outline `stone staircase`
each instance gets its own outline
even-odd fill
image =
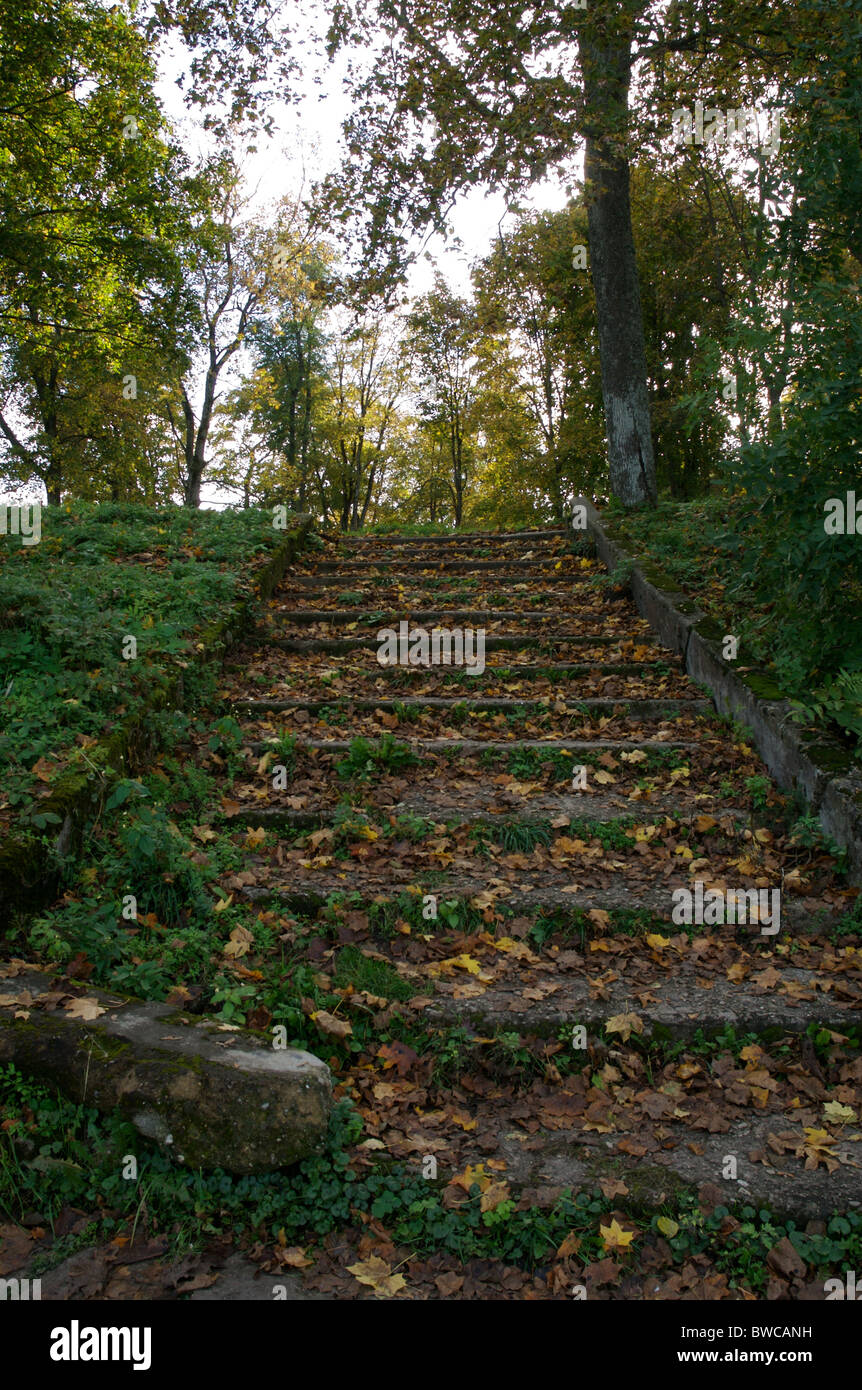
[[[853,896],[827,853],[790,836],[786,808],[744,732],[717,717],[707,691],[694,686],[587,549],[561,529],[424,538],[346,538],[301,557],[269,604],[260,626],[227,662],[222,696],[243,729],[243,767],[229,794],[237,838],[265,830],[248,871],[225,875],[225,891],[298,924],[288,947],[316,973],[306,1011],[373,1028],[381,1042],[358,1058],[339,1053],[337,1029],[318,1048],[362,1113],[372,1148],[419,1167],[429,1156],[444,1182],[468,1168],[540,1208],[563,1188],[613,1190],[622,1204],[656,1209],[680,1191],[711,1191],[713,1205],[759,1204],[809,1222],[860,1204],[859,940],[840,925]],[[380,663],[378,632],[416,627],[484,630],[484,669]],[[679,890],[780,892],[780,928],[768,931],[768,919],[711,925],[673,920]],[[349,949],[399,983],[398,999],[345,985],[340,960]]]

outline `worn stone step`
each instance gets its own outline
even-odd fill
[[[811,1170],[806,1166],[805,1137],[802,1126],[773,1117],[745,1118],[716,1134],[701,1129],[683,1132],[669,1149],[666,1128],[646,1118],[635,1136],[589,1132],[571,1123],[562,1131],[546,1131],[532,1135],[513,1126],[502,1132],[495,1158],[505,1165],[506,1182],[515,1191],[526,1188],[551,1196],[559,1190],[593,1191],[601,1180],[616,1178],[625,1182],[630,1196],[619,1199],[622,1207],[633,1204],[636,1210],[665,1210],[686,1193],[694,1199],[705,1184],[717,1188],[723,1205],[767,1208],[779,1219],[792,1219],[798,1223],[829,1220],[833,1214],[859,1210],[860,1198],[858,1145],[853,1134],[838,1135],[828,1146],[841,1166],[831,1173],[821,1166]],[[798,1142],[798,1152],[774,1153],[769,1142],[772,1135],[791,1131]],[[621,1140],[650,1148],[643,1157],[633,1157],[617,1148]],[[728,1156],[736,1160],[736,1179],[726,1181]]]
[[[662,659],[678,661],[679,657],[660,647],[654,635],[650,633],[645,635],[595,636],[576,635],[559,637],[533,636],[527,634],[506,636],[485,636],[485,652],[496,650],[537,650],[568,645],[591,646],[612,646],[630,644],[654,647],[657,653],[662,653]],[[249,634],[248,641],[258,645],[268,645],[294,653],[317,652],[340,654],[356,650],[376,651],[379,645],[376,639],[366,636],[306,639],[284,638],[274,636],[265,629],[255,628]]]
[[[601,715],[621,711],[627,715],[642,715],[649,718],[670,717],[681,714],[705,714],[713,712],[712,702],[702,699],[652,699],[648,698],[574,699],[565,702],[550,696],[542,699],[445,697],[439,696],[368,699],[348,696],[317,700],[291,699],[231,700],[232,709],[248,714],[300,710],[316,713],[328,709],[395,712],[406,709],[450,711],[454,709],[465,709],[476,712],[506,712],[523,709],[528,713],[577,713],[581,711]],[[554,707],[561,703],[566,706],[563,710]]]
[[[251,902],[274,903],[287,910],[305,914],[317,912],[333,895],[354,894],[363,901],[380,903],[406,892],[435,895],[438,900],[481,904],[484,911],[499,914],[505,928],[506,918],[558,914],[563,918],[597,911],[610,914],[645,912],[654,921],[651,930],[670,936],[681,930],[672,920],[674,889],[688,885],[683,881],[668,881],[666,885],[644,887],[616,870],[608,871],[605,886],[592,888],[574,880],[590,878],[590,863],[572,867],[572,882],[563,888],[538,887],[530,881],[541,875],[539,870],[521,869],[522,887],[516,887],[493,876],[494,861],[489,858],[487,871],[481,876],[460,873],[456,877],[441,870],[394,867],[386,883],[364,870],[366,866],[345,861],[343,874],[330,865],[326,877],[319,869],[281,881],[276,866],[266,875],[260,867],[254,884],[237,884],[235,893]],[[822,935],[838,922],[841,914],[827,912],[815,923],[806,899],[782,895],[779,934],[771,936],[757,923],[728,924],[720,930],[756,944]],[[845,1012],[844,1023],[862,1022],[858,1004],[852,1018]],[[707,933],[717,928],[699,927],[700,932]],[[771,887],[780,888],[780,880]]]
[[[443,577],[450,571],[455,572],[450,565],[436,575],[417,574],[412,571],[389,564],[381,565],[381,572],[360,577],[340,571],[315,574],[291,573],[288,582],[281,586],[280,593],[298,589],[368,591],[372,594],[382,587],[388,589],[395,587],[395,582],[401,578],[409,580],[416,588],[423,589],[422,580]],[[594,581],[580,570],[556,573],[537,573],[527,576],[523,573],[503,572],[493,574],[493,586],[518,586],[526,588],[533,585],[540,587],[559,586],[572,593],[594,588]],[[476,587],[491,588],[491,581],[483,577],[474,578],[466,573],[458,584],[474,583]]]
[[[638,1022],[636,1036],[639,1041],[691,1039],[699,1031],[711,1037],[733,1028],[736,1035],[803,1034],[811,1023],[842,1033],[862,1023],[859,1006],[817,991],[822,975],[815,970],[783,964],[777,983],[759,989],[746,981],[736,982],[719,978],[698,981],[698,961],[683,961],[637,994],[624,978],[607,985],[601,998],[595,998],[588,979],[578,969],[554,977],[558,992],[537,1003],[524,998],[516,981],[503,988],[490,987],[476,998],[435,997],[423,1009],[423,1019],[438,1026],[465,1026],[486,1037],[498,1030],[553,1037],[561,1030],[583,1025],[589,1036],[599,1033],[610,1018],[633,1013]]]
[[[341,534],[339,544],[346,549],[363,546],[394,545],[407,547],[429,545],[468,544],[477,541],[496,543],[515,543],[527,539],[574,536],[584,539],[585,532],[573,532],[568,526],[517,531],[463,532],[458,530],[448,534],[423,537],[409,537],[389,536],[373,537],[369,536],[353,537]]]
[[[620,751],[672,749],[678,751],[696,751],[702,746],[695,741],[666,738],[619,740],[548,739],[524,739],[513,735],[512,740],[477,739],[427,738],[410,737],[407,741],[412,751],[419,753],[453,750],[456,755],[494,751],[511,753],[515,746],[540,750],[602,753]],[[300,738],[295,746],[298,755],[304,750],[315,750],[331,752],[348,752],[353,741],[349,739],[320,740]],[[257,754],[267,751],[273,741],[258,740],[252,744],[252,751]]]
[[[337,572],[342,575],[362,573],[385,566],[387,572],[395,573],[416,574],[434,571],[449,573],[492,572],[499,575],[508,570],[526,574],[534,574],[563,560],[565,556],[540,556],[526,560],[503,558],[496,560],[460,560],[442,559],[434,564],[424,559],[399,559],[397,570],[392,569],[392,560],[382,560],[376,564],[369,560],[338,560],[317,562],[317,569],[321,572]],[[573,575],[577,572],[573,566],[569,573]]]
[[[460,609],[432,608],[393,612],[369,615],[368,609],[354,607],[335,610],[317,609],[275,609],[271,612],[283,621],[298,624],[319,623],[329,625],[347,622],[363,622],[381,629],[385,627],[398,630],[398,624],[407,617],[414,624],[443,620],[448,627],[464,622],[479,623],[529,619],[536,622],[557,620],[561,616],[559,610],[513,610],[466,608]],[[574,620],[578,615],[566,613],[565,617]],[[594,610],[589,616],[597,616]]]
[[[651,817],[679,813],[682,791],[657,796],[644,805],[621,795],[564,792],[533,798],[525,808],[497,804],[498,789],[484,785],[479,777],[471,787],[471,804],[467,806],[446,799],[451,793],[441,787],[439,799],[430,795],[430,790],[410,792],[385,806],[379,804],[366,812],[376,824],[385,824],[388,818],[408,814],[420,816],[435,823],[498,827],[502,824],[534,825],[560,821],[562,817],[608,823],[635,815]],[[315,810],[295,810],[269,805],[248,806],[230,817],[231,824],[262,826],[267,829],[314,829],[334,825],[333,806],[328,803]],[[748,813],[742,808],[722,804],[722,813],[735,816],[743,829],[748,823]],[[702,802],[708,798],[702,796],[690,806],[692,819],[702,811]]]
[[[349,671],[353,678],[407,680],[411,683],[434,678],[460,683],[469,679],[471,683],[481,684],[482,680],[489,676],[497,681],[532,681],[543,680],[564,685],[572,678],[588,678],[598,675],[630,676],[643,678],[677,668],[675,674],[681,674],[677,662],[657,660],[650,663],[617,662],[565,663],[534,665],[499,666],[486,663],[482,675],[470,674],[462,668],[442,666],[419,667],[374,663]],[[283,670],[284,674],[303,675],[303,666],[286,664]],[[316,679],[315,674],[309,673],[308,680]]]

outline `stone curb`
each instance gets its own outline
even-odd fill
[[[272,1041],[245,1030],[221,1027],[212,1019],[192,1019],[170,1004],[146,1002],[88,988],[84,1000],[101,1011],[96,1018],[75,1017],[63,1010],[57,976],[17,963],[0,969],[0,1061],[14,1064],[24,1073],[55,1084],[71,1101],[109,1112],[119,1109],[142,1135],[190,1167],[221,1168],[240,1174],[271,1172],[322,1150],[331,1108],[331,1075],[325,1063],[306,1051],[273,1048]],[[51,1008],[39,1008],[40,998]],[[81,1013],[89,1012],[75,999]]]
[[[710,689],[718,712],[737,719],[751,730],[756,748],[774,779],[786,791],[800,790],[811,809],[818,814],[825,833],[847,852],[853,882],[862,882],[862,774],[852,767],[846,751],[827,732],[811,735],[789,720],[791,706],[767,671],[746,665],[746,680],[721,654],[722,640],[716,625],[681,592],[659,586],[647,578],[644,565],[625,552],[608,534],[598,512],[588,498],[577,497],[573,505],[586,507],[588,533],[593,537],[599,557],[611,572],[622,567],[629,571],[632,596],[640,614],[651,624],[663,645],[679,653],[690,679]]]
[[[0,844],[0,933],[16,912],[37,911],[55,898],[60,880],[60,861],[79,848],[86,823],[109,784],[131,771],[141,753],[151,748],[150,715],[162,709],[182,706],[185,672],[178,663],[165,685],[157,687],[139,712],[123,722],[115,733],[89,750],[89,762],[95,769],[67,774],[40,804],[40,813],[54,813],[62,818],[59,832],[26,841],[13,833]],[[293,527],[254,576],[254,595],[242,598],[228,613],[195,635],[206,649],[197,664],[218,662],[246,623],[253,604],[269,598],[304,545],[313,523],[310,513],[293,517]]]

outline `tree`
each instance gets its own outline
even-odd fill
[[[512,373],[521,384],[520,403],[511,402],[509,409],[527,411],[532,436],[529,449],[520,453],[529,464],[530,482],[550,508],[549,519],[562,524],[567,496],[572,492],[587,492],[597,486],[605,468],[595,312],[586,263],[587,217],[582,200],[559,212],[520,216],[509,236],[500,232],[496,244],[474,271],[479,323],[500,340]],[[493,380],[500,375],[500,345],[482,355],[484,394],[494,394]],[[494,418],[483,398],[482,419]]]
[[[473,410],[476,394],[473,344],[475,325],[469,303],[453,295],[442,276],[437,272],[433,289],[416,303],[408,321],[408,350],[412,356],[420,397],[419,409],[432,443],[437,445],[447,461],[445,478],[451,497],[455,527],[461,527],[465,492],[471,471],[472,439],[476,426]]]
[[[180,154],[171,147],[154,92],[155,72],[149,45],[118,6],[109,11],[86,0],[40,0],[29,11],[3,3],[0,78],[0,349],[3,355],[0,420],[9,476],[41,478],[51,503],[81,474],[82,452],[92,456],[106,436],[105,419],[92,410],[97,397],[103,410],[124,412],[124,378],[143,377],[170,358],[179,359],[185,305],[175,247],[181,219],[183,169]]]
[[[727,94],[758,87],[761,92],[787,67],[787,54],[802,26],[790,0],[766,8],[749,0],[675,0],[668,6],[644,0],[612,0],[601,6],[558,0],[520,10],[504,0],[440,0],[432,6],[421,0],[331,0],[330,51],[353,43],[375,52],[375,61],[352,79],[358,105],[346,128],[351,164],[326,186],[333,214],[346,219],[357,205],[364,211],[360,232],[377,289],[400,272],[413,233],[430,225],[442,230],[453,199],[476,183],[503,190],[513,197],[551,169],[566,169],[580,141],[585,141],[591,270],[595,290],[611,488],[627,505],[653,500],[655,492],[643,328],[631,220],[629,167],[633,151],[668,142],[676,79],[683,76],[689,91],[716,77]],[[639,98],[630,110],[633,64],[640,68]]]
[[[376,491],[382,486],[389,459],[387,449],[390,432],[396,420],[396,407],[407,382],[407,364],[399,337],[383,314],[371,313],[346,317],[331,332],[327,368],[327,383],[321,399],[318,436],[315,451],[315,471],[324,514],[334,514],[342,531],[361,529]]]
[[[194,294],[199,346],[191,369],[177,384],[174,402],[168,402],[169,421],[176,438],[182,441],[181,483],[186,506],[199,507],[202,480],[208,463],[207,446],[221,378],[249,336],[256,315],[261,315],[267,306],[292,295],[307,251],[307,231],[297,204],[286,198],[279,203],[274,219],[264,226],[245,215],[249,200],[243,194],[239,159],[230,152],[206,163],[199,173],[192,235],[186,253],[190,285]]]

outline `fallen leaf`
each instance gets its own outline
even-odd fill
[[[312,1020],[324,1035],[336,1038],[345,1038],[352,1035],[352,1026],[349,1021],[338,1018],[324,1010],[319,1010],[310,1015]]]
[[[599,1226],[600,1234],[606,1250],[615,1249],[627,1250],[636,1234],[636,1230],[625,1230],[614,1217],[609,1226]]]
[[[89,1021],[94,1019],[107,1011],[93,998],[80,998],[72,1001],[64,1006],[68,1017]]]
[[[347,1267],[348,1272],[354,1276],[358,1282],[373,1289],[379,1297],[392,1297],[407,1285],[403,1275],[393,1274],[390,1266],[377,1256],[373,1256],[366,1260]]]
[[[643,1033],[643,1023],[640,1017],[633,1013],[624,1013],[609,1018],[605,1025],[605,1032],[610,1033],[619,1033],[623,1041],[627,1041],[633,1032],[639,1035]]]

